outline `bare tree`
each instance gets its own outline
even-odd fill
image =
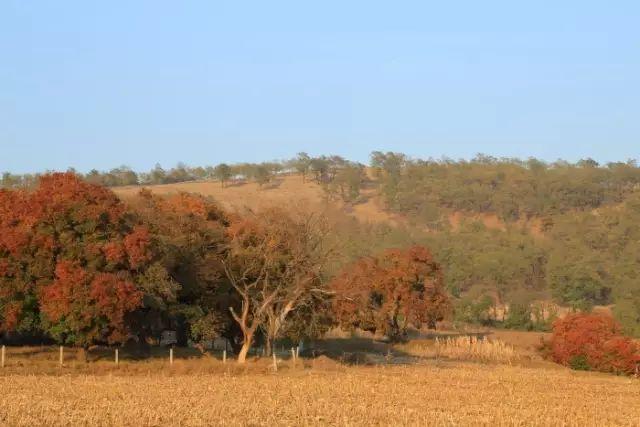
[[[258,214],[251,213],[235,220],[230,227],[230,246],[225,264],[225,270],[232,285],[240,297],[241,302],[238,313],[232,306],[229,310],[243,333],[243,343],[238,358],[238,362],[244,362],[258,329],[263,330],[266,340],[266,351],[270,354],[272,350],[272,344],[282,331],[289,314],[307,301],[314,294],[327,294],[323,287],[321,272],[330,251],[324,248],[326,223],[321,216],[310,214],[295,215],[280,209],[269,209]]]

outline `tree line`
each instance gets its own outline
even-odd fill
[[[337,155],[312,157],[303,152],[289,160],[255,163],[242,163],[232,164],[222,163],[212,166],[191,167],[181,163],[167,170],[158,164],[150,171],[138,173],[125,165],[103,172],[94,169],[84,175],[72,168],[67,171],[82,177],[88,182],[108,187],[139,185],[152,185],[209,180],[219,181],[222,187],[235,183],[255,182],[261,187],[270,183],[279,176],[290,174],[300,174],[304,183],[308,179],[322,185],[329,194],[347,201],[353,201],[358,198],[362,184],[366,179],[363,163],[349,161]],[[0,179],[0,188],[33,188],[42,174],[12,174],[5,171]]]
[[[327,269],[335,250],[328,237],[329,229],[326,217],[318,213],[271,208],[256,212],[228,212],[206,197],[184,193],[161,197],[146,189],[126,204],[108,188],[88,182],[72,173],[43,174],[34,189],[0,190],[0,330],[9,338],[37,337],[86,348],[94,344],[117,344],[132,340],[143,344],[159,338],[163,330],[177,330],[180,344],[207,342],[218,336],[228,338],[242,363],[253,345],[260,341],[270,352],[274,339],[316,337],[334,325],[372,330],[393,340],[402,338],[410,326],[433,325],[448,313],[449,303],[440,267],[426,248],[414,246],[360,259],[337,277]],[[363,276],[355,281],[353,274]]]
[[[610,305],[627,333],[640,336],[640,286],[638,281],[640,241],[639,169],[635,161],[614,162],[601,165],[590,158],[576,162],[508,159],[479,155],[470,160],[432,159],[413,159],[401,153],[373,152],[368,171],[364,165],[335,156],[312,157],[302,152],[289,161],[258,164],[218,165],[210,168],[204,179],[218,180],[223,187],[244,180],[258,181],[258,166],[268,170],[266,183],[282,174],[297,174],[302,181],[313,181],[322,186],[329,197],[358,204],[364,184],[376,188],[387,209],[408,219],[405,224],[393,227],[387,224],[366,225],[337,214],[325,238],[340,245],[340,256],[329,259],[326,264],[327,275],[337,276],[346,262],[355,262],[363,255],[375,256],[391,247],[408,247],[416,243],[430,248],[436,260],[447,273],[443,279],[458,321],[526,329],[549,329],[552,314],[544,302],[549,301],[578,310],[587,310],[596,305]],[[493,214],[501,223],[499,228],[488,228],[476,215]],[[454,213],[463,213],[461,223],[454,228],[448,219]]]

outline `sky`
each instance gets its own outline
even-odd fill
[[[179,162],[196,165],[289,158],[301,150],[313,154],[338,154],[364,163],[372,150],[399,151],[415,157],[471,158],[477,153],[524,158],[535,156],[546,160],[592,158],[602,162],[640,158],[640,1],[476,1],[212,1],[47,1],[1,0],[0,5],[0,170],[18,173],[75,168],[82,171],[126,165],[144,171],[159,163],[168,168]]]

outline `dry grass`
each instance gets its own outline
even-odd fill
[[[455,337],[436,337],[435,340],[415,340],[408,343],[394,346],[396,349],[412,356],[427,358],[443,358],[460,361],[474,361],[486,363],[505,363],[509,364],[521,360],[525,355],[522,350],[498,340],[484,339],[478,338],[474,336],[459,336]]]
[[[338,371],[327,371],[314,369],[292,370],[275,374],[179,374],[167,369],[139,376],[87,375],[42,376],[13,374],[0,376],[0,424],[28,426],[37,425],[343,425],[561,425],[569,426],[602,425],[638,425],[640,421],[640,382],[632,379],[559,370],[534,369],[458,363],[435,366],[348,368]]]
[[[499,340],[479,339],[476,337],[471,336],[467,337],[443,338],[443,339],[436,338],[434,346],[436,357],[444,357],[459,360],[474,360],[486,362],[511,363],[520,357],[515,348]]]
[[[146,186],[156,194],[169,194],[181,191],[201,194],[215,198],[227,209],[243,209],[247,207],[255,209],[277,205],[282,206],[296,205],[314,209],[323,208],[326,204],[325,193],[319,185],[309,180],[303,183],[300,175],[278,177],[273,183],[262,188],[253,182],[230,185],[223,189],[219,182],[202,181]],[[390,214],[383,208],[373,188],[363,189],[362,202],[347,209],[349,213],[361,221],[374,223],[379,222],[397,223],[398,217]],[[114,192],[125,199],[136,195],[142,187],[138,186],[128,186],[126,187],[113,187]],[[332,206],[341,208],[345,207],[340,203],[332,203]]]

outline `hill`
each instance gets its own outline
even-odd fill
[[[238,181],[229,183],[224,187],[217,181],[198,181],[142,186],[125,186],[112,188],[116,193],[125,199],[136,195],[143,188],[147,188],[157,194],[170,194],[180,192],[190,192],[212,197],[227,209],[242,209],[247,208],[258,209],[262,207],[277,205],[283,206],[298,205],[323,209],[327,206],[327,195],[319,184],[311,180],[303,181],[299,175],[281,175],[270,183],[262,186],[255,182]],[[401,216],[388,213],[384,208],[373,186],[363,190],[360,203],[346,205],[338,201],[333,201],[328,204],[341,208],[350,215],[365,223],[389,223],[396,224],[404,220]]]

